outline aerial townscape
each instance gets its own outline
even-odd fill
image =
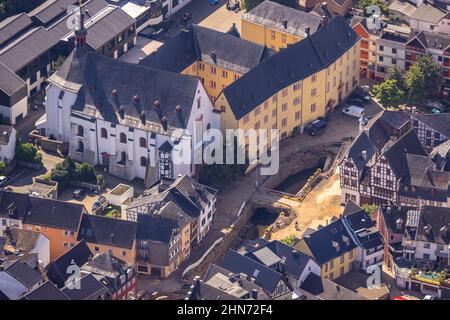
[[[0,300],[179,300],[187,309],[192,300],[298,300],[300,304],[308,300],[450,300],[450,0],[0,0]]]

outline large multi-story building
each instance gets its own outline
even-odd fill
[[[241,16],[241,34],[242,38],[267,47],[277,51],[301,40],[308,36],[307,32],[312,34],[321,26],[323,22],[321,17],[268,0],[265,0],[257,6]]]
[[[48,79],[46,106],[46,113],[37,125],[42,134],[69,143],[69,156],[78,161],[103,165],[111,174],[129,180],[143,178],[148,186],[163,177],[173,178],[181,174],[193,174],[197,168],[193,165],[198,162],[193,151],[202,144],[203,134],[209,128],[219,128],[219,117],[200,80],[196,77],[152,69],[147,67],[118,61],[90,51],[85,45],[89,30],[82,26],[76,30],[76,47],[58,71]],[[174,153],[179,155],[182,149],[187,160],[173,162]]]
[[[395,111],[383,111],[368,123],[355,139],[347,155],[340,164],[342,201],[346,202],[350,199],[359,204],[372,203],[379,204],[383,203],[390,204],[413,205],[426,204],[447,207],[449,202],[448,189],[450,175],[445,164],[448,158],[448,144],[444,142],[448,133],[447,127],[448,115],[444,114],[434,116],[413,114]]]
[[[331,111],[352,92],[359,83],[359,37],[347,23],[344,18],[338,16],[305,39],[288,47],[261,63],[229,86],[224,89],[215,103],[215,108],[221,112],[221,129],[228,129],[236,128],[245,129],[279,129],[283,139],[297,130],[301,131],[305,125],[319,117],[324,116]]]

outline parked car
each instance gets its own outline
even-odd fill
[[[79,200],[79,201],[83,200],[86,195],[87,194],[86,189],[82,188],[77,188],[74,192],[74,199]]]
[[[437,298],[435,296],[431,295],[424,295],[426,296],[422,299],[425,300],[434,300]]]
[[[310,123],[306,126],[305,130],[309,135],[314,136],[325,130],[327,126],[327,122],[322,118],[318,118]]]
[[[447,107],[445,105],[438,101],[430,101],[425,104],[425,106],[428,110],[429,109],[432,113],[437,114],[446,112]]]
[[[363,103],[367,103],[371,101],[371,97],[367,94],[362,92],[355,91],[351,96],[352,98],[357,99],[361,99]]]
[[[6,176],[0,176],[0,187],[2,187],[6,186],[8,179]]]
[[[350,105],[343,108],[342,112],[346,115],[357,118],[360,118],[364,113],[364,109],[360,107],[354,105]]]
[[[93,203],[92,207],[92,211],[94,211],[98,209],[102,206],[105,205],[107,200],[106,199],[104,196],[101,196]]]
[[[357,106],[363,108],[364,102],[364,100],[360,98],[351,98],[347,100],[347,102],[348,104]]]

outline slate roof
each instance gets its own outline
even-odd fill
[[[419,222],[416,235],[416,240],[419,241],[431,242],[432,243],[449,245],[450,241],[450,208],[441,207],[423,206],[420,211],[420,215]],[[426,226],[429,228],[429,233],[426,232]]]
[[[411,20],[412,19],[428,22],[431,23],[436,24],[441,20],[447,15],[447,12],[436,7],[427,1],[424,1],[411,16]]]
[[[341,256],[341,255],[354,249],[356,245],[352,240],[341,219],[340,219],[332,223],[323,227],[303,238],[314,257],[317,262],[322,265],[329,261]],[[344,240],[344,237],[348,241],[348,245]],[[332,244],[338,245],[337,248]]]
[[[87,272],[106,276],[112,278],[117,278],[126,273],[126,271],[132,267],[126,262],[113,256],[108,253],[99,253],[86,262],[81,268],[82,270]]]
[[[34,18],[44,25],[50,22],[57,17],[66,13],[69,6],[78,4],[79,0],[48,0],[30,12],[29,16]]]
[[[153,53],[142,60],[139,64],[149,67],[179,73],[191,65],[196,61],[200,61],[242,74],[246,73],[273,52],[265,47],[229,34],[216,31],[211,29],[196,25],[192,25],[187,30],[183,30]],[[212,60],[211,53],[215,53],[215,60]]]
[[[6,95],[10,96],[19,91],[22,89],[26,88],[26,83],[10,69],[7,66],[0,62],[0,90],[4,92]]]
[[[32,197],[26,194],[4,191],[0,191],[0,216],[9,217],[9,209],[12,209],[14,219],[22,219],[23,223],[43,226],[60,229],[76,231],[83,211],[85,210],[83,205],[79,204],[49,199]]]
[[[253,278],[255,279],[254,283],[263,288],[266,292],[271,293],[273,292],[278,284],[283,278],[282,274],[254,260],[249,257],[242,255],[233,250],[229,249],[226,254],[219,266],[234,273],[242,273],[246,274],[249,278]]]
[[[326,26],[321,28],[309,37],[301,41],[294,44],[265,60],[247,73],[225,88],[223,92],[230,105],[236,119],[239,119],[282,89],[307,77],[329,66],[341,56],[346,51],[359,41],[359,37],[353,29],[349,26],[344,17],[337,16],[330,21]],[[267,77],[268,73],[272,76]]]
[[[38,272],[23,262],[18,261],[6,269],[7,273],[20,282],[27,288],[31,288],[38,283],[43,280],[43,276]]]
[[[416,209],[414,207],[402,206],[395,206],[381,205],[381,211],[383,215],[386,227],[389,233],[402,234],[405,230],[407,218],[408,211]],[[402,228],[397,228],[397,221],[401,227]]]
[[[314,33],[320,27],[322,19],[318,16],[268,0],[266,0],[261,3],[243,15],[242,19],[251,21],[282,32],[298,36],[304,38],[307,36],[305,29],[310,27],[310,34]],[[287,27],[285,28],[282,21],[287,21]]]
[[[133,208],[157,202],[161,202],[164,204],[171,202],[175,204],[191,217],[196,218],[200,215],[201,210],[205,208],[208,204],[214,198],[218,191],[216,189],[200,184],[194,179],[186,175],[184,175],[176,179],[166,179],[159,181],[155,187],[147,190],[138,198],[134,200],[132,204],[126,208]]]
[[[447,137],[450,137],[450,125],[449,127],[450,119],[450,113],[445,113],[441,114],[415,114],[411,116],[421,121],[435,130],[444,135]]]
[[[414,45],[413,42],[417,39],[419,40],[423,47],[433,49],[441,50],[445,51],[450,45],[450,37],[444,35],[438,34],[423,31],[415,35],[412,35],[408,41],[407,45],[411,44]]]
[[[352,159],[359,172],[363,169],[366,164],[378,151],[377,147],[368,136],[365,131],[362,131],[356,138],[353,142],[347,154],[347,158]],[[365,160],[362,155],[363,151],[365,151],[368,156]]]
[[[272,265],[275,263],[281,263],[282,273],[283,273],[296,279],[299,279],[301,274],[304,270],[309,262],[312,258],[304,253],[296,250],[294,248],[279,241],[271,241],[271,242],[244,255],[268,266]],[[271,261],[272,264],[265,263],[267,258],[272,258],[276,257],[276,259]],[[280,262],[284,259],[284,263]]]
[[[160,117],[165,116],[169,127],[186,128],[199,81],[196,77],[184,75],[153,69],[116,60],[83,50],[75,49],[69,56],[61,68],[50,77],[48,81],[69,91],[79,93],[73,107],[73,112],[79,112],[85,115],[100,118],[113,123],[117,123],[150,131],[163,130],[160,121]],[[138,116],[143,110],[145,114],[146,124],[144,125]],[[124,119],[119,114],[119,107],[124,107]],[[181,106],[183,111],[176,113],[176,106]],[[160,104],[158,112],[154,105],[158,100]],[[137,101],[132,100],[136,95]],[[114,89],[117,94],[113,94]]]
[[[88,274],[83,276],[78,280],[80,289],[76,289],[76,287],[66,287],[62,289],[62,292],[72,300],[97,300],[100,296],[108,293],[107,287],[102,282],[98,280],[91,274]]]
[[[300,287],[300,291],[304,291],[317,297],[321,300],[367,300],[367,299],[353,292],[348,289],[337,284],[329,280],[312,273],[310,273]]]
[[[359,205],[354,202],[353,200],[349,199],[346,203],[344,209],[343,213],[341,213],[345,216],[348,215],[361,211],[362,209]]]
[[[87,214],[84,214],[82,218],[78,235],[78,241],[84,240],[90,243],[95,243],[104,245],[131,249],[135,240],[137,231],[137,223],[130,221]]]
[[[22,299],[27,300],[69,300],[69,298],[60,290],[53,284],[49,281],[46,281],[46,282],[34,290],[27,294],[22,297]]]
[[[189,300],[238,300],[240,299],[223,291],[200,280],[198,280],[193,283],[193,288],[191,288],[190,294],[188,297]]]
[[[142,240],[148,240],[160,242],[167,244],[169,243],[171,239],[173,234],[180,226],[176,220],[165,218],[158,215],[150,214],[138,214],[138,224],[137,239]]]
[[[14,16],[7,18],[0,22],[0,47],[4,45],[9,41],[15,37],[23,32],[33,24],[31,18],[25,13],[21,13]]]
[[[365,249],[377,248],[383,244],[382,240],[381,235],[376,227],[374,222],[371,218],[365,211],[363,208],[359,207],[359,210],[352,212],[348,212],[354,210],[354,204],[348,204],[347,202],[346,209],[348,205],[349,207],[353,208],[352,210],[347,210],[348,214],[344,214],[343,220],[344,219],[348,225],[350,229],[354,234],[358,242],[358,245]]]
[[[420,142],[414,129],[411,129],[401,137],[394,143],[384,152],[384,156],[389,163],[392,169],[397,177],[405,177],[407,174],[406,158],[406,154],[412,154],[420,156],[428,156],[421,143]]]
[[[86,20],[85,26],[88,32],[87,34],[86,41],[89,46],[95,50],[98,50],[112,39],[123,31],[135,24],[135,20],[131,17],[119,7],[108,6],[99,14],[92,19]]]
[[[53,34],[42,27],[38,27],[32,29],[0,51],[0,61],[13,71],[17,72],[27,65],[58,44],[60,39]]]
[[[75,246],[52,262],[48,265],[47,270],[47,276],[49,280],[50,280],[60,288],[64,287],[66,280],[71,276],[67,272],[68,267],[70,266],[72,261],[79,267],[83,266],[89,259],[93,255],[86,243],[83,241],[81,241],[75,245]]]

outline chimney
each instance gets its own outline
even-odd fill
[[[403,220],[400,218],[399,217],[396,221],[396,228],[399,230],[401,230],[403,225]]]
[[[440,230],[441,237],[443,238],[447,238],[448,234],[448,228],[445,224]]]
[[[286,29],[287,29],[288,21],[287,20],[283,20],[282,23],[283,27]]]
[[[413,106],[411,110],[412,115],[413,114],[416,114],[416,110],[417,110],[415,106]]]
[[[256,300],[257,300],[258,296],[258,291],[256,289],[252,289],[252,298]]]
[[[321,5],[321,9],[325,12],[327,9],[327,2],[322,2]]]
[[[121,119],[124,119],[125,111],[123,106],[121,105],[118,110],[119,115]]]
[[[325,14],[320,18],[322,18],[321,22],[322,26],[326,27],[328,23],[328,18]]]
[[[166,131],[168,130],[168,125],[166,117],[163,116],[161,119],[161,124],[165,132]]]
[[[214,64],[216,64],[217,57],[215,51],[212,51],[210,54],[211,59],[213,60]]]
[[[429,225],[425,225],[423,229],[426,235],[429,235],[431,231],[431,227]]]
[[[140,115],[139,113],[139,117],[143,125],[147,124],[146,123],[146,116],[144,111],[141,111]]]
[[[158,100],[154,102],[153,107],[158,116],[159,119],[161,120],[163,118],[162,113],[160,106],[161,106],[159,101]]]
[[[386,213],[389,214],[391,213],[391,206],[387,206],[386,209]]]
[[[80,0],[79,7],[79,24],[77,27],[74,32],[75,34],[75,42],[76,48],[79,48],[84,47],[85,43],[86,43],[87,31],[84,24],[84,16],[83,9],[81,6],[81,2]]]
[[[365,161],[367,161],[367,151],[365,150],[364,149],[361,153],[362,159]]]
[[[370,139],[370,131],[368,127],[366,127],[365,126],[364,131],[368,138],[369,137]]]
[[[138,104],[136,103],[140,100],[139,99],[138,95],[134,95],[132,99],[133,104]]]
[[[117,97],[118,95],[118,91],[115,89],[113,89],[111,94],[112,94],[113,97]]]
[[[308,38],[310,35],[310,27],[309,26],[305,28],[305,32]]]

